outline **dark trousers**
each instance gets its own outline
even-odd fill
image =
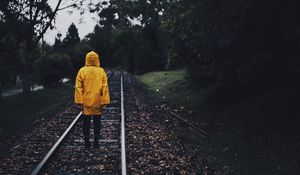
[[[83,133],[85,138],[89,138],[90,132],[90,127],[91,119],[93,116],[94,132],[94,137],[95,139],[99,139],[100,133],[101,124],[100,115],[86,116],[88,115],[84,115],[80,116],[83,118]]]

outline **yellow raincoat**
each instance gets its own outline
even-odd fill
[[[98,54],[92,51],[87,54],[85,60],[85,66],[80,69],[77,75],[76,80],[75,87],[74,102],[83,106],[82,111],[84,115],[100,115],[102,109],[105,105],[110,104],[110,98],[108,84],[107,80],[107,76],[103,68],[100,67],[100,63]]]

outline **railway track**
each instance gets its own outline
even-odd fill
[[[109,75],[109,85],[111,100],[111,104],[106,107],[106,111],[101,115],[101,127],[99,144],[100,144],[98,149],[85,149],[81,124],[81,112],[77,115],[71,124],[58,140],[39,164],[35,167],[31,173],[32,175],[41,174],[121,174],[123,175],[127,173],[126,166],[125,139],[124,111],[123,84],[123,80],[121,72],[111,72]],[[91,142],[93,139],[93,132],[91,132]],[[91,125],[91,130],[93,129],[93,125]]]
[[[33,130],[33,131],[21,138],[19,144],[13,147],[10,153],[0,159],[0,174],[10,175],[19,174],[56,174],[60,175],[95,174],[127,174],[126,154],[128,159],[128,172],[134,174],[205,174],[202,166],[206,166],[196,148],[182,143],[180,140],[181,135],[178,132],[185,132],[184,129],[177,131],[178,121],[174,118],[164,118],[170,115],[160,108],[149,104],[149,98],[134,79],[125,72],[108,71],[109,77],[109,84],[111,100],[111,105],[107,106],[105,113],[101,115],[100,148],[85,149],[79,110],[74,104],[68,104],[64,110],[47,119],[42,119]],[[125,140],[123,82],[124,79],[126,91],[125,98],[126,115],[127,141],[127,155],[125,152]],[[93,133],[91,131],[90,140],[93,141]],[[165,119],[172,121],[168,123]],[[93,130],[93,124],[90,129]]]

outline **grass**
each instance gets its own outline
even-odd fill
[[[156,103],[166,104],[176,110],[192,114],[201,108],[203,108],[203,104],[210,100],[210,99],[216,95],[216,89],[220,88],[220,85],[209,85],[208,88],[200,88],[196,89],[190,87],[190,82],[186,78],[186,73],[184,69],[177,69],[179,70],[167,71],[152,72],[137,76],[138,80],[143,83],[148,90],[150,95]],[[193,120],[194,115],[187,115],[186,118]]]
[[[10,136],[22,132],[27,129],[31,128],[33,121],[39,117],[47,117],[43,115],[50,112],[54,110],[65,103],[71,99],[66,99],[71,96],[73,92],[73,86],[68,83],[54,89],[45,89],[33,92],[29,95],[19,94],[2,98],[0,101],[0,107],[1,105],[0,112],[1,115],[0,120],[0,136],[3,137]]]
[[[138,77],[141,81],[145,83],[145,84],[149,89],[149,90],[153,92],[157,92],[158,95],[165,95],[170,94],[173,90],[174,92],[174,85],[176,85],[176,88],[180,88],[184,86],[181,85],[184,85],[185,81],[184,77],[185,75],[185,71],[181,69],[182,70],[172,71],[167,71],[155,72],[147,73]]]
[[[171,103],[171,105],[175,104],[177,103],[172,103],[179,100],[182,101],[189,101],[190,97],[190,93],[187,85],[188,83],[185,79],[185,71],[182,69],[174,71],[169,71],[153,72],[138,76],[138,79],[147,87],[149,91],[151,96],[155,99],[156,102],[163,103]]]
[[[153,72],[138,76],[138,78],[148,89],[150,94],[157,104],[167,104],[173,108],[178,110],[179,114],[208,132],[210,140],[206,141],[191,132],[187,132],[183,135],[183,139],[198,146],[202,154],[214,168],[217,174],[227,175],[236,174],[254,175],[299,174],[300,170],[297,164],[300,160],[300,152],[298,149],[300,145],[299,132],[299,117],[300,111],[298,107],[300,97],[299,86],[294,83],[280,87],[272,87],[266,91],[262,92],[245,92],[226,87],[219,84],[209,85],[208,88],[191,89],[188,82],[184,77],[186,76],[184,70]]]

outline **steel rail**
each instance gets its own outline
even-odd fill
[[[35,168],[32,172],[31,175],[38,175],[44,167],[53,154],[57,149],[62,142],[72,129],[75,125],[79,119],[82,113],[82,110],[76,117],[73,121],[65,131],[54,145],[42,160]],[[110,79],[113,73],[112,70],[108,75],[108,80]]]
[[[201,129],[189,122],[185,119],[184,119],[178,115],[171,111],[169,111],[170,113],[171,114],[181,121],[185,123],[187,125],[192,129],[202,135],[206,137],[204,138],[208,138],[206,139],[210,138],[208,137],[208,133]]]
[[[73,121],[70,125],[62,135],[59,139],[54,145],[51,149],[42,160],[36,167],[32,172],[31,175],[37,175],[42,169],[49,159],[53,154],[58,147],[68,134],[69,132],[73,127],[76,123],[80,117],[82,113],[83,112],[80,112]]]
[[[121,163],[122,171],[122,175],[126,175],[127,173],[126,160],[126,156],[125,139],[125,123],[124,106],[124,101],[123,84],[123,75],[121,75]]]

